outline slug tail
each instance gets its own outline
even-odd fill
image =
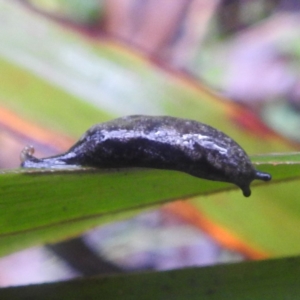
[[[33,156],[35,150],[33,146],[29,145],[28,145],[24,147],[20,154],[21,167],[26,168],[34,167],[37,163],[38,165],[40,160]]]
[[[33,156],[34,150],[35,149],[31,146],[27,146],[20,152],[21,167],[24,168],[49,169],[69,169],[78,168],[81,166],[76,164],[72,163],[72,160],[73,156],[69,154],[70,153],[50,157],[39,159]]]
[[[22,150],[20,154],[20,158],[21,164],[25,163],[28,159],[29,160],[33,158],[32,154],[33,155],[35,150],[33,146],[29,145],[28,145],[26,146],[22,149]]]

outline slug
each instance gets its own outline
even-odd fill
[[[135,167],[165,169],[185,172],[193,176],[210,180],[228,182],[235,184],[240,187],[245,198],[251,195],[250,184],[255,179],[266,181],[271,180],[271,175],[255,169],[245,151],[233,140],[222,132],[212,127],[196,121],[165,116],[154,116],[134,115],[116,119],[105,123],[98,124],[92,127],[66,152],[60,155],[39,159],[33,156],[34,147],[26,147],[21,154],[21,167],[28,168],[61,168],[73,166],[90,166],[98,168],[126,168]]]

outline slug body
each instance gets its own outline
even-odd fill
[[[21,152],[22,168],[62,168],[72,166],[90,166],[100,168],[122,168],[137,167],[176,170],[184,172],[197,177],[211,180],[229,182],[234,183],[242,189],[244,196],[250,196],[250,183],[255,179],[267,181],[271,179],[271,175],[256,170],[244,150],[232,139],[220,131],[210,126],[195,121],[164,116],[160,117],[135,115],[120,118],[104,123],[95,125],[86,132],[75,145],[63,154],[42,159],[38,159],[33,156],[33,148],[26,148]]]

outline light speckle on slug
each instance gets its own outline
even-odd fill
[[[25,148],[21,154],[21,166],[27,168],[59,168],[82,165],[103,168],[111,168],[136,167],[165,169],[181,171],[200,178],[234,183],[242,189],[244,196],[250,196],[250,183],[255,179],[267,181],[271,179],[271,175],[256,170],[244,150],[232,139],[220,131],[210,126],[195,121],[163,116],[151,116],[135,115],[120,118],[104,123],[95,125],[84,134],[75,145],[63,154],[51,157],[39,159],[32,156],[34,148]]]

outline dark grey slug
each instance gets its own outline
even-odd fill
[[[60,155],[39,159],[32,156],[34,149],[28,146],[21,152],[21,167],[28,168],[61,168],[80,165],[101,168],[122,168],[135,167],[165,169],[181,171],[200,178],[233,183],[240,187],[246,197],[250,196],[250,183],[255,179],[266,181],[271,179],[270,174],[258,171],[254,167],[244,150],[232,139],[220,131],[210,126],[195,121],[165,116],[151,116],[136,115],[119,118],[105,123],[95,125],[86,132],[75,145],[66,152]]]

